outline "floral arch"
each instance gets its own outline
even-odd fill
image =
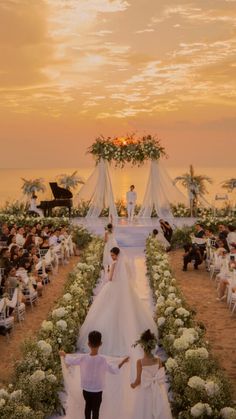
[[[160,141],[157,137],[149,135],[137,138],[133,135],[130,136],[109,138],[101,136],[95,139],[94,143],[89,147],[88,152],[96,159],[96,166],[94,171],[86,183],[81,189],[79,193],[79,199],[90,200],[90,207],[87,216],[89,218],[94,218],[99,216],[105,207],[109,207],[109,214],[116,218],[117,214],[109,170],[109,163],[114,162],[116,167],[124,167],[126,163],[136,166],[140,166],[146,161],[150,160],[150,171],[144,199],[139,213],[139,217],[150,218],[154,207],[160,218],[172,218],[170,202],[170,197],[175,198],[174,201],[181,202],[185,200],[164,169],[160,164],[160,158],[166,156],[165,148],[161,145]]]

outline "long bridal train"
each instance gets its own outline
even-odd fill
[[[80,352],[88,352],[87,340],[90,330],[98,330],[102,333],[103,339],[103,343],[100,352],[105,355],[114,356],[125,356],[131,353],[132,345],[140,334],[146,329],[151,329],[153,333],[157,334],[157,327],[152,317],[152,313],[148,310],[139,297],[135,289],[135,284],[134,272],[127,269],[127,261],[123,254],[119,254],[118,259],[114,264],[114,271],[112,279],[105,284],[91,306],[84,323],[81,328],[78,343],[78,348]]]

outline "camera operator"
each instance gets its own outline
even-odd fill
[[[183,271],[187,271],[187,270],[188,263],[192,263],[190,262],[194,261],[194,269],[197,270],[199,265],[203,262],[203,257],[198,245],[194,244],[186,244],[184,247],[185,252],[183,258]]]

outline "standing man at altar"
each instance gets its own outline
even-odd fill
[[[128,219],[130,221],[134,220],[133,219],[134,213],[137,197],[137,194],[135,190],[134,191],[135,187],[136,186],[132,185],[131,184],[130,189],[126,194],[127,209]]]

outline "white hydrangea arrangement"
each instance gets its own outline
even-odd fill
[[[197,326],[194,322],[192,313],[186,306],[177,285],[176,279],[172,276],[167,254],[163,255],[163,249],[158,244],[157,240],[152,239],[151,236],[147,239],[146,254],[147,273],[152,290],[156,305],[156,319],[159,330],[159,335],[162,345],[168,354],[170,355],[165,364],[166,369],[169,375],[173,396],[173,405],[175,409],[176,416],[186,418],[195,417],[203,418],[212,416],[215,418],[236,418],[236,411],[229,404],[230,396],[228,392],[228,388],[225,384],[225,378],[221,378],[221,374],[210,358],[206,343],[203,339],[203,329]]]

